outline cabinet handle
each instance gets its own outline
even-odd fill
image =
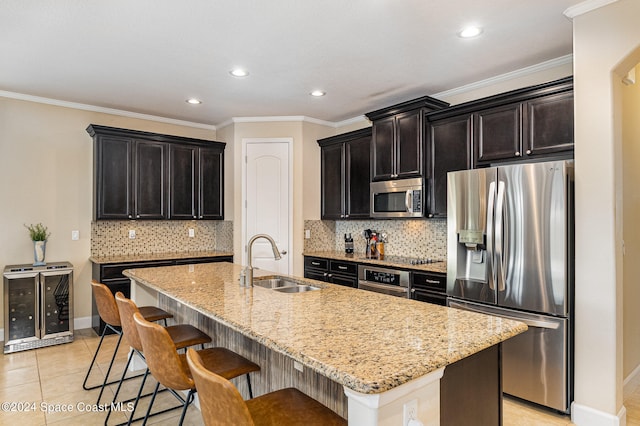
[[[132,217],[132,215],[128,215],[128,218],[131,219]]]
[[[315,266],[320,266],[320,263],[318,262],[313,262],[312,260],[311,264]]]
[[[531,150],[527,150],[526,153],[527,155],[531,154]]]
[[[435,280],[425,279],[426,284],[427,283],[436,284],[440,284],[440,281]]]
[[[349,269],[345,266],[338,266],[338,269],[345,270]]]
[[[136,218],[140,218],[140,217],[139,213],[137,216],[136,214]]]
[[[518,151],[516,151],[515,154],[515,156],[521,156],[521,153]]]

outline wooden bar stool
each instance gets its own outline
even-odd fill
[[[189,404],[193,401],[196,387],[186,360],[186,354],[178,354],[177,349],[166,329],[158,325],[145,320],[138,312],[134,318],[146,357],[147,364],[152,374],[158,382],[154,394],[148,408],[143,425],[151,412],[154,400],[160,384],[170,389],[175,396],[184,404],[178,425],[182,425]],[[217,347],[196,351],[204,367],[227,379],[238,377],[246,374],[250,395],[252,395],[249,373],[260,370],[259,366],[236,353],[225,348]],[[188,391],[186,398],[182,398],[176,391]]]
[[[99,343],[83,382],[83,388],[86,390],[92,390],[101,387],[96,404],[100,404],[100,400],[106,386],[116,383],[117,381],[108,382],[108,378],[110,373],[122,339],[121,323],[120,317],[114,296],[107,286],[92,279],[91,284],[97,308],[99,315],[105,323],[105,327],[102,332]],[[99,385],[87,386],[87,382],[93,368],[105,336],[109,329],[119,336],[105,376],[103,383]],[[172,318],[173,315],[157,307],[151,306],[144,306],[139,308],[141,315],[146,319],[153,322],[163,320],[166,326],[166,318]],[[128,377],[125,380],[133,379],[142,375]]]
[[[295,388],[288,388],[268,393],[245,402],[234,385],[225,378],[208,368],[198,353],[191,349],[187,349],[187,361],[198,391],[200,406],[205,426],[221,426],[233,424],[235,426],[273,425],[325,426],[336,425],[347,425],[347,421],[314,399],[309,397]]]
[[[133,301],[125,297],[121,292],[117,292],[115,296],[116,303],[120,317],[122,331],[127,341],[133,350],[130,353],[121,377],[124,379],[134,354],[138,354],[144,361],[145,357],[141,341],[132,316],[137,313],[142,315],[139,309]],[[166,327],[159,326],[166,331],[177,348],[185,348],[189,346],[200,345],[211,342],[211,338],[206,334],[189,324],[179,324]],[[145,372],[134,403],[129,419],[128,424],[141,419],[134,419],[135,410],[139,401],[142,396],[142,392],[149,373],[149,367]],[[115,404],[122,385],[123,380],[121,380],[115,392],[111,407]],[[108,408],[105,424],[108,420],[112,411]],[[162,412],[169,411],[180,407],[173,407]]]

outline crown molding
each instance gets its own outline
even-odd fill
[[[0,90],[0,97],[4,97],[14,99],[75,109],[81,110],[108,114],[144,120],[159,122],[176,125],[216,131],[216,127],[212,125],[181,120],[122,110],[66,101],[24,94]]]
[[[587,0],[585,1],[570,7],[566,9],[563,13],[567,18],[572,19],[576,17],[615,2],[619,0]]]
[[[573,62],[573,54],[563,56],[531,66],[493,77],[456,88],[434,94],[429,96],[437,98],[445,98],[479,89],[539,72]]]

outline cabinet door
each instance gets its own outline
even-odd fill
[[[393,167],[395,159],[394,145],[395,135],[395,116],[390,117],[374,121],[373,126],[373,145],[373,149],[372,162],[373,160],[372,181],[390,179],[395,172]]]
[[[224,183],[223,174],[223,154],[220,149],[200,148],[199,151],[199,212],[198,219],[219,220],[224,219],[224,212],[223,187]]]
[[[518,103],[487,109],[473,114],[474,125],[474,140],[476,148],[475,164],[485,164],[496,160],[513,159],[521,157],[522,153],[521,132],[521,105]]]
[[[157,142],[140,141],[136,141],[135,146],[135,175],[134,184],[135,188],[134,209],[136,219],[164,219],[167,217],[166,212],[166,197],[168,193],[166,186],[166,144]]]
[[[428,217],[445,217],[447,213],[447,173],[451,171],[464,170],[470,168],[471,137],[472,133],[471,121],[471,114],[466,114],[459,117],[455,117],[433,122],[428,125],[428,177],[427,181],[428,189]]]
[[[531,100],[525,103],[525,114],[524,119],[526,155],[542,155],[565,151],[570,151],[574,149],[574,113],[573,92],[567,92]]]
[[[417,177],[422,176],[423,170],[423,157],[422,152],[423,148],[422,125],[422,114],[420,110],[398,114],[396,117],[396,155],[395,160],[396,164],[395,177],[400,178]]]
[[[344,207],[343,203],[344,197],[343,172],[344,168],[343,159],[343,144],[335,144],[322,147],[321,152],[321,201],[322,205],[321,217],[326,220],[331,219],[342,219],[344,216]]]
[[[95,147],[96,151],[94,168],[95,174],[96,219],[129,219],[134,217],[131,202],[132,152],[132,139],[109,136],[100,136]]]
[[[363,137],[346,143],[345,146],[345,217],[353,219],[356,218],[368,218],[370,215],[370,157],[371,137]]]
[[[196,219],[196,198],[197,194],[196,190],[197,156],[197,147],[185,146],[171,145],[169,159],[169,176],[170,202],[169,217],[172,219]]]

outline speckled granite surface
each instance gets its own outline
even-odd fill
[[[381,259],[373,259],[367,258],[362,254],[345,254],[344,252],[336,251],[305,251],[302,255],[308,256],[362,263],[373,264],[390,267],[398,267],[404,269],[408,269],[420,271],[444,273],[445,275],[447,271],[446,265],[446,261],[435,263],[417,265],[413,265],[402,263],[396,263],[392,261],[393,257],[391,256]]]
[[[192,251],[190,252],[179,252],[157,253],[136,254],[120,255],[90,256],[89,260],[94,263],[99,264],[124,263],[161,260],[184,259],[195,258],[214,257],[233,256],[233,252],[221,251]]]
[[[245,288],[239,286],[240,265],[228,263],[207,264],[128,270],[124,274],[138,282],[169,296],[274,350],[281,352],[350,389],[363,393],[380,393],[391,389],[509,338],[526,330],[526,325],[515,321],[463,311],[302,278],[294,278],[300,282],[308,282],[323,289],[295,294],[287,294],[259,287]],[[255,270],[255,277],[274,275],[264,271]]]

